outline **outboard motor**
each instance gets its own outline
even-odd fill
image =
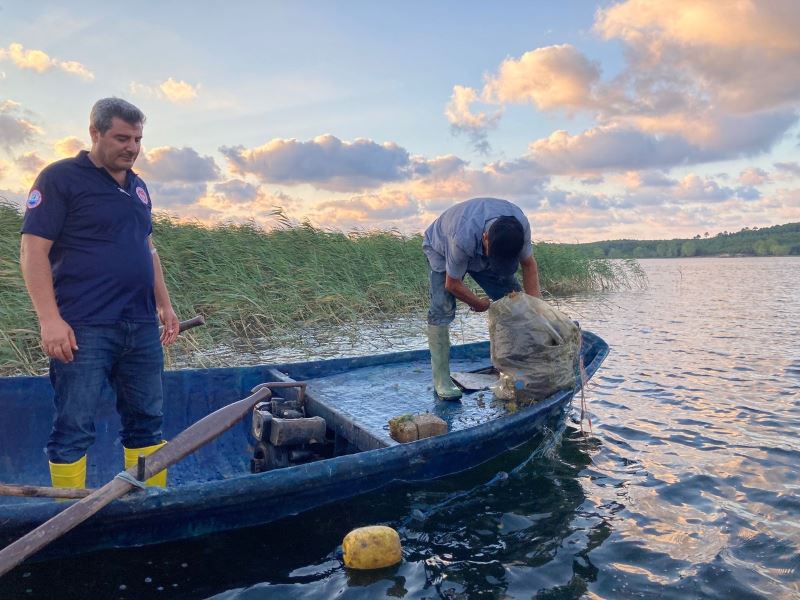
[[[251,461],[251,473],[257,473],[313,461],[321,458],[320,452],[326,440],[326,422],[321,416],[306,417],[305,408],[302,400],[291,400],[275,397],[268,401],[258,403],[253,410],[251,433],[257,441]]]

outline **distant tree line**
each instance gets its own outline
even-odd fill
[[[728,255],[739,256],[777,256],[800,255],[800,223],[791,223],[772,227],[758,228],[745,228],[737,232],[723,232],[710,237],[708,233],[698,234],[690,239],[650,240],[619,240],[595,242],[577,245],[589,252],[591,256],[602,258],[661,258]]]

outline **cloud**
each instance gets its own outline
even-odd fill
[[[473,113],[470,106],[479,100],[477,91],[473,88],[457,85],[453,89],[451,99],[445,110],[445,115],[451,125],[452,130],[455,134],[464,133],[468,136],[477,151],[484,154],[488,153],[490,148],[487,137],[488,131],[496,126],[502,114],[502,110],[497,110],[491,114],[483,112]]]
[[[540,111],[560,110],[570,115],[582,112],[594,119],[594,123],[578,134],[559,131],[531,143],[528,160],[555,174],[568,173],[586,178],[603,170],[656,169],[750,156],[770,150],[797,121],[800,101],[800,39],[795,35],[800,25],[800,6],[793,0],[773,0],[768,3],[747,2],[727,3],[710,0],[682,0],[666,3],[649,0],[625,0],[597,11],[593,30],[604,40],[620,44],[625,62],[612,78],[603,80],[601,66],[567,43],[539,48],[505,59],[494,72],[487,75],[482,90],[456,86],[447,111],[448,121],[472,133],[479,144],[488,149],[488,112],[473,112],[472,105],[478,101],[499,107],[497,114],[508,104],[528,104]]]
[[[600,126],[574,136],[563,130],[556,131],[548,137],[533,142],[529,147],[531,159],[551,173],[577,173],[589,171],[600,171],[608,169],[643,169],[682,163],[694,150],[685,140],[676,136],[657,138],[635,129],[611,126]]]
[[[70,136],[61,139],[54,142],[54,149],[58,157],[63,158],[72,157],[76,155],[80,150],[87,149],[87,147],[83,140],[74,136]]]
[[[147,98],[154,98],[162,100],[166,100],[173,103],[186,103],[195,100],[199,94],[199,86],[193,85],[185,81],[175,79],[170,76],[167,80],[155,85],[151,85],[133,82],[129,86],[130,92],[134,95]]]
[[[631,73],[642,83],[670,73],[672,81],[681,81],[680,74],[698,91],[727,110],[739,112],[768,109],[796,103],[800,91],[800,45],[796,33],[800,25],[800,6],[793,0],[772,0],[768,2],[719,2],[715,0],[674,0],[668,3],[645,0],[628,0],[598,11],[594,28],[603,38],[621,40],[625,45]]]
[[[168,100],[172,102],[184,102],[192,100],[196,98],[198,94],[197,88],[182,80],[175,80],[171,77],[159,85],[159,88]]]
[[[220,152],[227,158],[232,171],[239,174],[253,174],[262,181],[289,185],[308,184],[320,189],[335,191],[355,191],[378,187],[385,183],[405,180],[413,176],[416,169],[425,166],[414,163],[405,149],[394,143],[379,144],[369,139],[357,139],[352,142],[343,141],[329,133],[304,142],[293,139],[274,139],[258,148],[248,149],[241,146],[220,148]]]
[[[25,49],[23,45],[18,43],[12,43],[6,48],[0,48],[0,61],[4,60],[12,62],[20,69],[31,70],[41,74],[56,69],[89,81],[94,80],[94,74],[86,67],[77,61],[63,61],[52,58],[42,50],[30,49]]]
[[[769,174],[763,169],[755,167],[749,167],[741,172],[739,176],[739,182],[746,186],[755,186],[762,185],[769,182]]]
[[[46,161],[37,155],[36,152],[30,152],[14,158],[14,161],[18,168],[27,174],[37,174],[46,165]]]
[[[795,177],[800,177],[800,164],[797,162],[777,162],[773,164],[779,171],[783,172]]]
[[[645,130],[631,125],[615,124],[595,126],[575,136],[561,130],[531,144],[529,148],[530,158],[551,173],[578,173],[590,171],[663,168],[754,155],[769,149],[798,118],[793,112],[747,115],[721,115],[714,121],[705,124],[710,128],[705,136],[685,136],[680,134]]]
[[[19,104],[9,100],[0,103],[0,146],[8,150],[15,147],[23,145],[34,139],[34,137],[43,133],[41,129],[26,119],[21,116],[22,110]]]
[[[279,191],[270,193],[261,188],[240,180],[232,180],[214,185],[213,192],[199,199],[198,203],[188,208],[188,213],[210,223],[231,222],[256,222],[263,227],[269,228],[275,226],[301,222],[301,219],[291,218],[291,212],[304,204],[302,200]],[[304,207],[302,213],[307,214]]]
[[[85,66],[78,62],[74,61],[64,61],[59,63],[59,68],[65,72],[75,75],[85,80],[90,81],[94,79],[94,74],[88,70]]]
[[[171,208],[192,205],[205,195],[207,190],[207,184],[204,182],[187,182],[183,181],[171,182],[166,182],[156,181],[148,184],[154,209]]]
[[[541,110],[558,109],[570,110],[591,108],[596,104],[592,96],[592,86],[599,82],[600,70],[597,64],[588,59],[571,45],[556,45],[536,49],[525,53],[518,59],[508,58],[499,66],[498,74],[488,77],[484,92],[485,97],[493,99],[500,103],[531,103]]]
[[[736,196],[735,191],[727,186],[721,186],[712,179],[701,177],[695,174],[691,174],[684,177],[671,192],[672,197],[679,200],[698,203],[717,202],[724,201]]]
[[[258,187],[245,181],[238,179],[232,179],[227,181],[214,184],[214,191],[218,194],[235,201],[252,201],[258,196]]]
[[[628,188],[648,188],[671,187],[679,183],[675,180],[668,177],[661,171],[634,171],[626,173],[625,183]]]
[[[387,226],[394,225],[401,225],[409,219],[417,216],[420,212],[420,202],[410,194],[397,190],[388,190],[380,193],[371,193],[357,195],[345,200],[326,201],[316,204],[312,209],[312,214],[321,222],[339,225],[356,222],[362,224]]]
[[[200,156],[193,148],[158,147],[141,154],[137,163],[137,168],[146,180],[176,183],[174,182],[192,183],[213,181],[219,177],[220,171],[213,158],[209,156]]]

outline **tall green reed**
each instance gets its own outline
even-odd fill
[[[307,223],[294,227],[285,222],[267,232],[253,223],[206,226],[156,214],[153,235],[164,269],[173,304],[182,319],[199,313],[207,316],[207,325],[186,336],[197,355],[210,354],[219,344],[234,343],[242,344],[267,343],[308,325],[349,325],[421,312],[427,308],[428,289],[426,260],[421,250],[421,235],[405,236],[391,230],[345,233],[317,228]],[[0,374],[42,373],[47,365],[39,346],[38,324],[19,271],[19,232],[22,216],[16,206],[0,203]],[[600,259],[589,259],[578,250],[552,244],[537,244],[535,252],[544,288],[555,294],[630,284],[637,267]]]

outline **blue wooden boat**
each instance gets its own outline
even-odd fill
[[[322,453],[308,463],[308,452],[296,454],[299,464],[251,473],[258,450],[250,417],[169,470],[169,488],[133,492],[111,504],[40,553],[37,558],[167,542],[228,530],[259,525],[399,483],[425,481],[470,469],[534,438],[546,427],[554,428],[563,421],[576,389],[560,391],[544,400],[511,413],[488,392],[466,393],[461,403],[436,401],[431,390],[428,351],[412,351],[380,355],[286,364],[165,372],[165,432],[167,439],[218,408],[248,395],[253,387],[267,381],[306,381],[305,415],[325,418],[326,432]],[[52,422],[52,391],[46,377],[0,378],[0,483],[49,486],[47,460],[43,450]],[[0,497],[0,547],[7,545],[58,513],[68,504],[47,498]],[[117,433],[120,424],[113,406],[106,406],[98,416],[97,441],[88,454],[87,486],[100,487],[122,469],[122,452]],[[391,416],[429,411],[446,420],[450,432],[403,445],[389,438],[386,422]],[[490,367],[488,342],[453,346],[450,359],[452,371],[477,372]],[[607,344],[595,334],[583,331],[582,354],[587,378],[593,375],[609,352]],[[287,401],[297,400],[298,389],[281,390]]]

